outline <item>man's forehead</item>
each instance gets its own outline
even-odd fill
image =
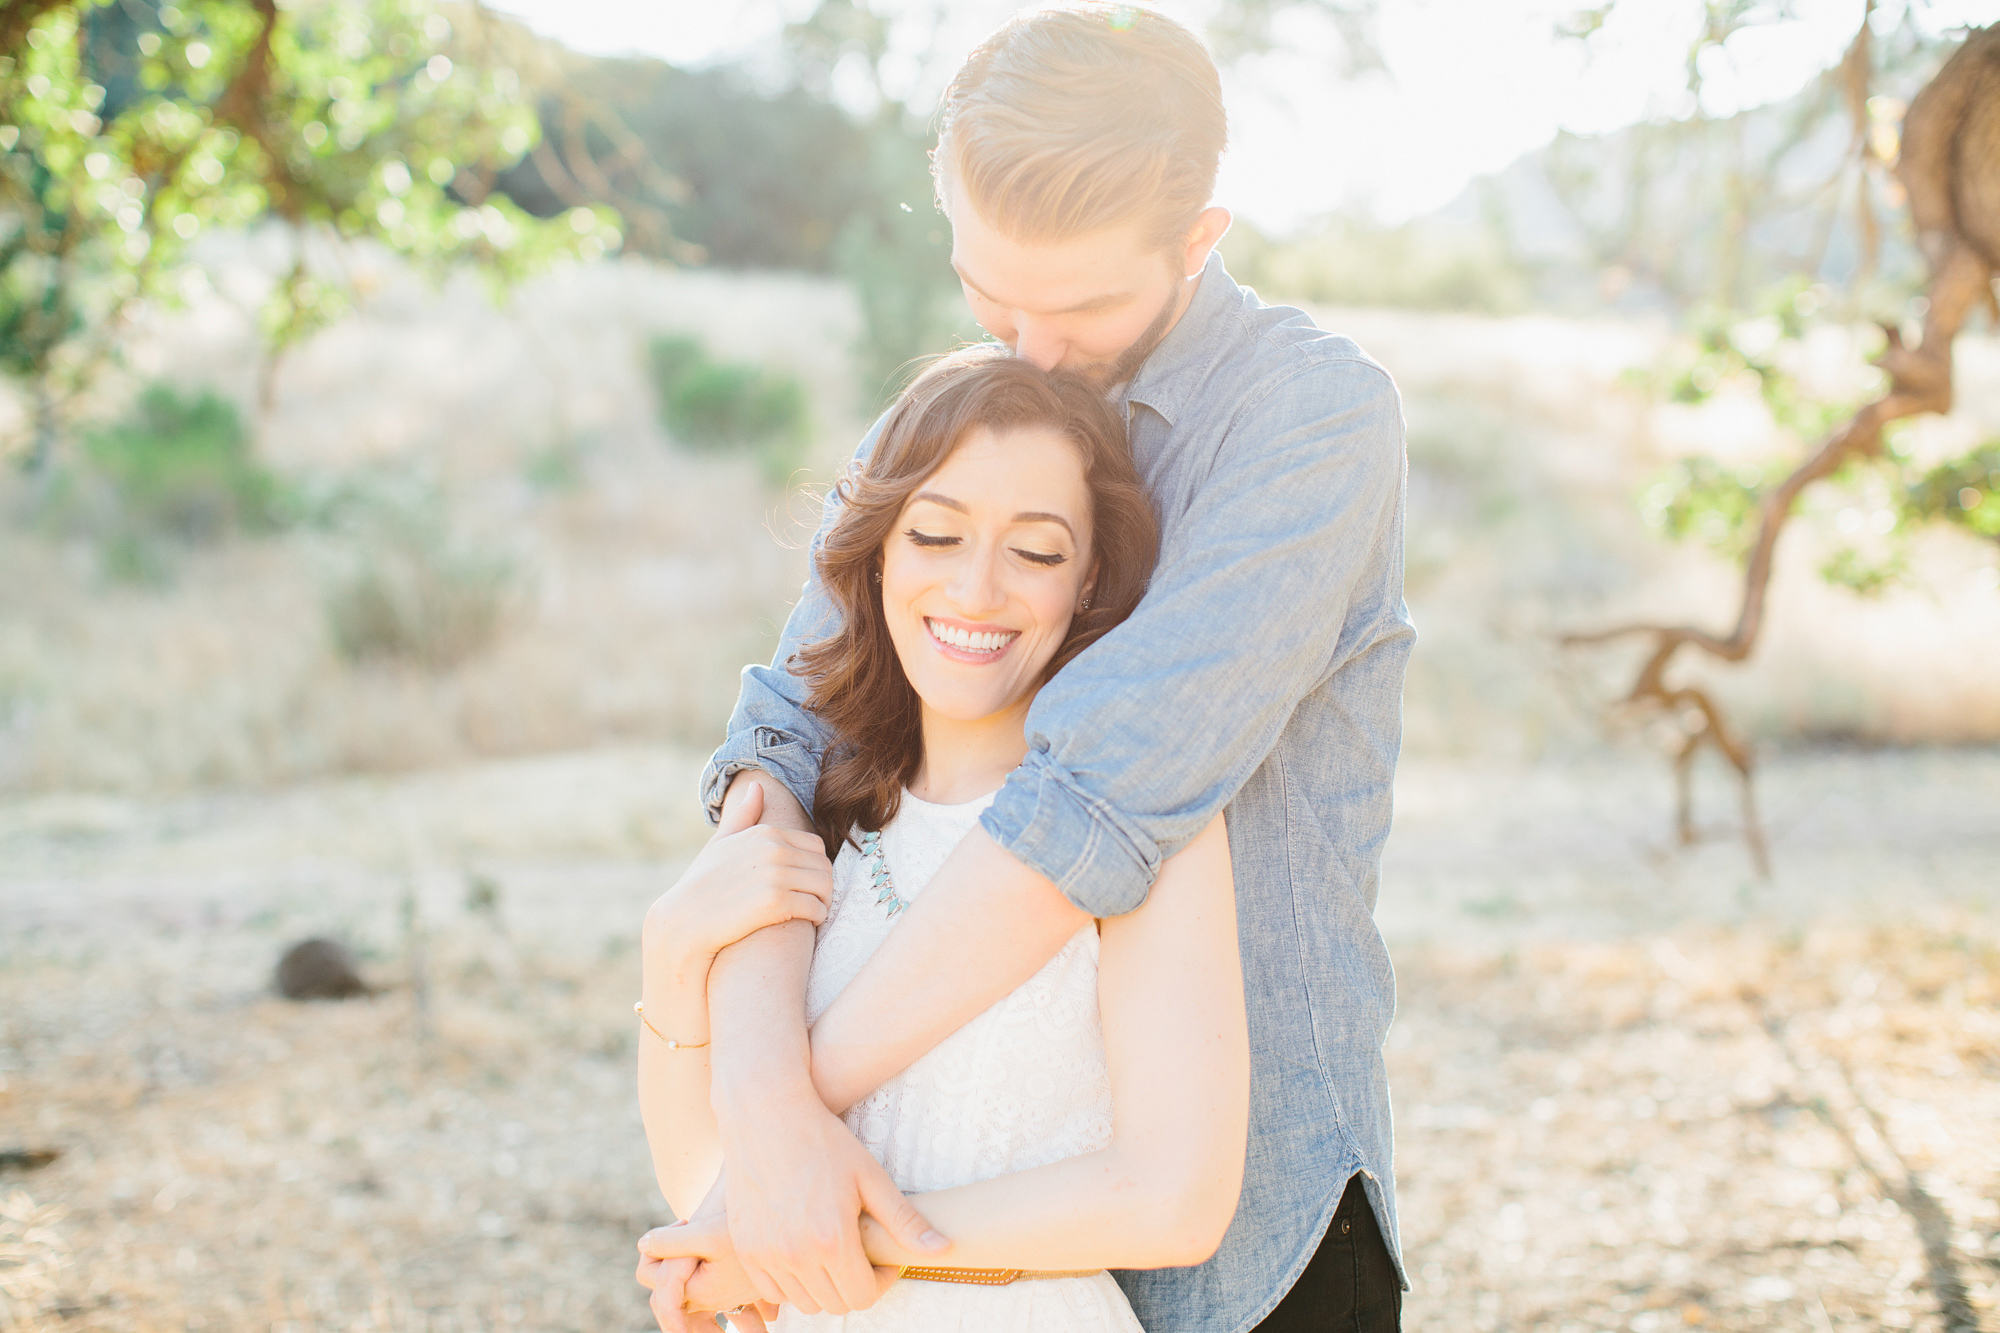
[[[993,228],[961,193],[950,188],[949,178],[942,193],[953,229],[952,263],[962,280],[979,295],[1008,308],[1040,315],[1081,313],[1126,302],[1147,286],[1159,261],[1135,224],[1048,243],[1023,243]]]
[[[1123,305],[1134,296],[1134,283],[1108,271],[1101,265],[1045,265],[1024,261],[1018,256],[989,256],[978,253],[975,247],[954,247],[953,264],[963,282],[979,295],[1006,308],[1042,316],[1084,313]]]

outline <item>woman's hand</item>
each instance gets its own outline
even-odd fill
[[[675,1224],[650,1231],[637,1243],[641,1256],[636,1279],[653,1292],[648,1303],[663,1333],[690,1333],[689,1315],[704,1323],[716,1312],[725,1313],[733,1327],[765,1333],[765,1320],[776,1317],[778,1307],[759,1302],[755,1287],[736,1258],[724,1214]]]
[[[700,1261],[688,1258],[661,1260],[646,1256],[643,1250],[636,1274],[637,1281],[651,1292],[649,1306],[662,1333],[690,1333],[682,1305],[685,1295],[685,1285]]]
[[[707,963],[722,949],[768,925],[800,918],[817,924],[825,919],[832,891],[831,865],[816,835],[756,823],[763,811],[763,792],[759,783],[737,783],[715,834],[676,883],[653,903],[646,914],[642,936],[647,956],[669,959],[677,968],[705,971]]]

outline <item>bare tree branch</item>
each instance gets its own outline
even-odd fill
[[[1890,377],[1887,392],[1859,410],[1759,501],[1758,537],[1747,558],[1737,624],[1725,635],[1690,625],[1637,623],[1563,637],[1564,646],[1596,645],[1632,637],[1650,638],[1653,648],[1620,704],[1674,714],[1685,735],[1674,756],[1679,802],[1677,822],[1683,841],[1693,841],[1689,773],[1701,746],[1712,743],[1735,768],[1741,781],[1746,840],[1760,874],[1769,875],[1768,855],[1755,811],[1751,751],[1729,726],[1712,698],[1697,687],[1669,685],[1666,674],[1685,647],[1725,662],[1741,662],[1752,653],[1763,626],[1776,544],[1803,490],[1852,460],[1879,454],[1886,427],[1912,415],[1949,412],[1953,404],[1952,345],[1974,308],[1994,301],[1995,261],[1987,237],[2000,241],[2000,209],[1979,211],[1985,200],[2000,200],[2000,26],[1974,31],[1913,102],[1905,119],[1902,152],[1898,166],[1932,271],[1921,340],[1907,346],[1898,328],[1883,326],[1888,345],[1875,362]],[[1858,94],[1849,86],[1865,118],[1865,85]]]

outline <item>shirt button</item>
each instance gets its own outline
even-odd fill
[[[1342,1219],[1340,1226],[1340,1231],[1343,1236],[1352,1234],[1352,1224],[1351,1220]]]

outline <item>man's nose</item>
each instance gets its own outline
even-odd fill
[[[1059,365],[1067,349],[1065,343],[1051,326],[1041,321],[1030,319],[1017,319],[1014,352],[1017,357],[1028,360],[1042,370],[1051,371]]]

